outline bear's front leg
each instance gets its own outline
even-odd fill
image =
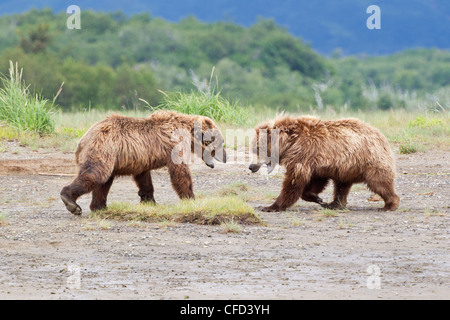
[[[194,199],[193,184],[189,166],[183,163],[181,164],[175,164],[170,161],[168,165],[168,169],[173,188],[181,199]]]
[[[266,212],[283,211],[292,206],[301,196],[306,185],[305,181],[301,178],[294,179],[290,176],[287,176],[283,182],[282,190],[280,194],[276,200],[271,206],[259,208],[259,210]]]
[[[285,210],[280,210],[278,206],[274,204],[270,205],[272,206],[266,206],[268,207],[261,206],[257,207],[257,211],[258,210],[265,212],[276,212],[283,211]]]

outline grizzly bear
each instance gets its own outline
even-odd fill
[[[377,129],[356,119],[346,119],[331,121],[323,121],[315,117],[305,116],[297,118],[292,118],[288,116],[281,116],[272,121],[261,124],[255,128],[256,134],[252,142],[253,161],[249,168],[253,172],[257,172],[262,165],[266,163],[269,174],[278,163],[286,168],[285,178],[282,185],[282,192],[271,206],[260,208],[264,211],[283,211],[294,204],[300,197],[304,200],[317,203],[326,208],[335,209],[345,208],[347,204],[347,197],[353,183],[365,183],[371,191],[381,196],[385,203],[383,211],[398,209],[400,199],[394,190],[395,165],[392,151],[386,137]],[[330,203],[326,203],[318,196],[325,188],[330,180],[334,182],[334,200]]]
[[[214,167],[214,158],[221,162],[226,162],[226,155],[223,145],[223,138],[215,123],[209,117],[188,115],[170,111],[158,111],[146,118],[134,118],[117,115],[112,115],[92,126],[80,140],[75,155],[79,171],[77,176],[71,184],[63,188],[60,194],[62,200],[68,210],[75,215],[80,215],[83,211],[75,201],[82,195],[92,191],[92,201],[89,208],[93,211],[106,207],[108,193],[115,177],[127,175],[132,175],[139,190],[138,194],[143,202],[155,202],[151,171],[167,166],[173,188],[180,198],[194,198],[192,178],[186,157],[194,153],[210,167]]]

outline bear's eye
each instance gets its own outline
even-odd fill
[[[215,142],[215,136],[209,137],[209,139],[207,139],[205,138],[205,134],[202,134],[202,141],[205,146],[208,146],[214,142]]]

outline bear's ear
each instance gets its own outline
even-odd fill
[[[204,124],[205,124],[207,129],[211,129],[215,126],[214,125],[211,119],[207,118],[204,119]]]

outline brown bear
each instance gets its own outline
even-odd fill
[[[73,214],[80,215],[83,211],[75,201],[82,195],[92,191],[91,211],[98,210],[106,207],[107,196],[115,176],[132,175],[139,189],[138,194],[143,202],[147,201],[154,202],[154,190],[150,171],[167,166],[173,187],[180,198],[194,198],[192,178],[188,165],[191,153],[197,154],[209,167],[214,168],[214,158],[219,161],[226,162],[226,155],[223,145],[223,138],[215,123],[210,118],[203,116],[187,115],[170,111],[158,111],[146,118],[134,118],[117,115],[112,115],[92,126],[80,140],[75,155],[79,170],[76,178],[71,184],[63,188],[60,195],[63,202],[68,210]]]
[[[348,194],[353,183],[366,183],[369,189],[381,196],[386,205],[380,210],[397,210],[400,199],[394,191],[395,165],[393,153],[385,136],[377,129],[356,119],[346,119],[331,121],[323,121],[315,117],[305,116],[297,118],[292,118],[288,116],[281,116],[272,121],[264,123],[256,127],[256,134],[252,142],[254,158],[249,168],[252,172],[257,172],[262,165],[266,164],[270,174],[277,163],[286,167],[286,172],[280,195],[271,206],[260,208],[264,211],[283,211],[294,204],[300,197],[304,200],[317,203],[326,208],[337,209],[346,207]],[[326,203],[318,196],[326,187],[330,179],[334,181],[334,200],[330,203]]]

